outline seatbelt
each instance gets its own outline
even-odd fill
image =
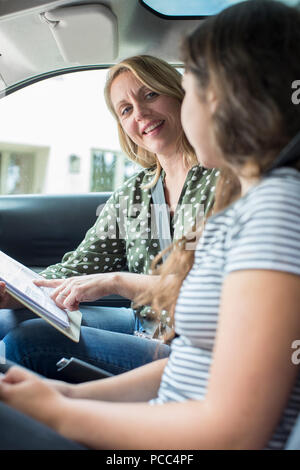
[[[273,162],[271,166],[268,171],[270,171],[276,168],[277,168],[290,165],[299,158],[300,154],[300,132],[298,132],[292,139],[281,151],[277,157]]]
[[[155,186],[151,188],[152,198],[154,205],[154,210],[157,234],[159,239],[161,251],[168,247],[172,242],[170,230],[170,214],[165,199],[163,186],[161,176],[160,176]],[[165,262],[167,258],[169,253],[163,254],[163,261]]]

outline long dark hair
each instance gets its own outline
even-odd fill
[[[215,211],[221,210],[241,194],[237,173],[251,170],[253,176],[262,176],[268,169],[278,154],[297,133],[300,129],[300,107],[292,102],[292,83],[300,77],[300,12],[277,1],[265,0],[250,0],[230,7],[219,14],[206,20],[189,36],[185,39],[182,50],[186,69],[197,79],[199,98],[205,100],[205,92],[208,86],[212,86],[217,95],[218,105],[213,117],[213,129],[217,144],[225,161],[216,191]],[[182,282],[192,266],[194,252],[186,249],[188,236],[172,245],[172,251],[166,263],[154,270],[161,258],[160,254],[154,261],[153,272],[163,276],[158,288],[136,300],[143,303],[150,302],[156,311],[164,310],[173,311]],[[299,169],[300,165],[299,160],[294,165]]]
[[[194,33],[187,37],[183,46],[183,52],[186,69],[192,72],[198,81],[200,94],[204,92],[209,83],[213,85],[218,95],[219,105],[213,117],[215,136],[226,161],[235,166],[245,164],[250,156],[254,157],[261,172],[265,171],[274,157],[300,129],[300,108],[292,103],[292,84],[300,75],[300,15],[298,11],[277,1],[263,0],[251,0],[236,5],[205,21]]]

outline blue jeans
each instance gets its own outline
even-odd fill
[[[157,341],[135,336],[134,332],[139,328],[133,310],[129,308],[97,307],[92,306],[84,306],[80,308],[83,315],[80,339],[79,343],[75,343],[54,328],[45,321],[25,309],[15,310],[0,310],[0,338],[5,342],[6,358],[49,378],[60,379],[56,369],[56,362],[63,357],[76,357],[115,374],[122,373],[150,362],[156,359],[160,359],[168,356],[170,352],[170,347]]]

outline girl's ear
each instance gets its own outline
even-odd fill
[[[211,88],[209,88],[206,98],[212,115],[213,114],[214,114],[217,108],[218,102],[217,97],[215,91]]]

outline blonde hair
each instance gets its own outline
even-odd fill
[[[113,66],[109,70],[105,87],[104,94],[107,106],[117,121],[119,139],[121,147],[124,152],[131,160],[145,168],[153,168],[154,177],[147,187],[151,187],[155,185],[160,175],[161,167],[155,154],[145,149],[133,142],[131,138],[126,134],[121,124],[113,106],[111,99],[111,87],[113,82],[121,73],[130,72],[144,85],[154,92],[172,97],[182,103],[184,94],[181,84],[181,74],[172,66],[166,62],[158,58],[147,55],[140,55],[128,58]],[[182,128],[182,131],[177,138],[177,149],[183,152],[183,157],[187,166],[190,167],[198,163],[195,153],[187,139]]]

